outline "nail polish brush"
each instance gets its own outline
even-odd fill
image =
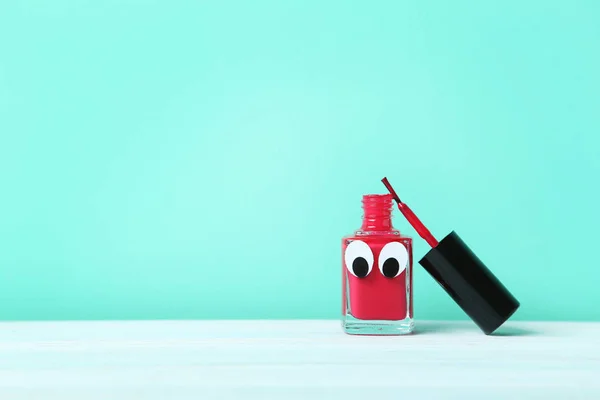
[[[435,238],[409,207],[406,203],[402,202],[385,176],[382,181],[396,202],[399,210],[422,238],[432,247],[419,262],[424,268],[442,287],[447,293],[487,336],[491,334],[513,315],[520,305],[518,301],[454,231],[438,242]]]

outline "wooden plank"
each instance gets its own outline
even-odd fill
[[[120,322],[36,322],[0,323],[0,399],[133,399],[137,398],[204,399],[256,398],[261,399],[379,399],[426,398],[497,399],[539,398],[600,399],[600,323],[510,322],[494,336],[485,336],[470,322],[439,322],[419,321],[414,335],[395,337],[362,337],[345,335],[336,321],[124,321]]]

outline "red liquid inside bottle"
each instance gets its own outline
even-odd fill
[[[397,335],[413,332],[412,269],[412,238],[403,235],[393,227],[392,221],[393,199],[390,194],[384,195],[365,195],[362,200],[363,210],[363,219],[361,228],[352,235],[342,238],[342,322],[345,333],[354,334]]]

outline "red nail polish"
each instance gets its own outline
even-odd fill
[[[344,331],[350,334],[381,335],[398,335],[413,332],[412,258],[412,238],[401,234],[392,224],[393,196],[389,194],[381,195],[365,195],[362,200],[363,212],[362,227],[352,235],[342,238],[342,319]]]

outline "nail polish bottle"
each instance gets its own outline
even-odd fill
[[[401,234],[392,224],[393,196],[389,194],[371,194],[362,196],[363,215],[362,226],[352,235],[342,238],[342,327],[347,334],[371,335],[400,335],[413,332],[412,255],[412,238]]]

